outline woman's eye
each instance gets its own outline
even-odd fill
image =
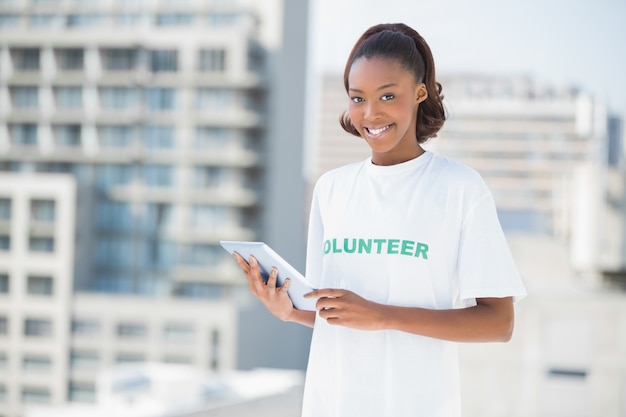
[[[351,101],[355,103],[361,103],[363,100],[363,98],[359,97],[351,97]]]
[[[387,101],[392,100],[395,96],[392,94],[385,94],[387,95],[383,95],[381,98],[382,101]]]

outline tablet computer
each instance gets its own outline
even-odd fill
[[[250,256],[254,256],[258,262],[260,273],[264,281],[267,281],[271,268],[276,267],[278,271],[277,282],[277,286],[282,286],[286,278],[291,278],[291,283],[288,290],[288,294],[294,306],[300,310],[308,310],[315,311],[315,305],[318,299],[307,299],[302,296],[314,289],[302,274],[301,274],[291,265],[281,257],[266,244],[262,242],[230,241],[220,241],[220,244],[231,254],[235,252],[242,256],[244,260],[248,261]]]

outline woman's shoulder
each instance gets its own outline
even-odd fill
[[[470,181],[482,181],[482,177],[478,171],[470,166],[456,160],[432,152],[431,164],[433,170],[438,171],[442,174],[459,180]]]
[[[488,192],[488,189],[482,176],[476,169],[454,159],[433,153],[431,160],[431,172],[445,182],[446,186],[451,187],[473,188],[478,192]]]

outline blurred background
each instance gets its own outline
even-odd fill
[[[358,36],[372,24],[401,21],[417,29],[431,45],[450,116],[439,136],[427,144],[427,148],[478,169],[493,192],[502,224],[530,295],[516,306],[516,331],[510,344],[460,345],[464,415],[471,417],[626,417],[626,175],[624,119],[626,115],[626,3],[622,0],[476,1],[270,0],[0,0],[0,417],[103,416],[129,417],[298,416],[311,330],[274,319],[250,296],[243,276],[219,240],[263,240],[303,272],[310,189],[323,171],[368,157],[369,147],[340,129],[337,118],[348,106],[341,79],[345,60]]]

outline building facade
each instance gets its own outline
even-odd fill
[[[302,175],[285,175],[283,170],[301,166],[303,104],[281,99],[295,90],[304,101],[306,65],[307,2],[212,0],[1,0],[0,9],[0,289],[6,288],[6,300],[0,300],[0,329],[5,328],[0,359],[0,416],[17,416],[28,403],[58,404],[94,400],[94,378],[98,370],[115,363],[145,361],[186,363],[210,370],[234,369],[245,358],[249,367],[275,357],[272,351],[255,346],[240,330],[259,326],[256,314],[242,314],[254,305],[245,294],[245,280],[235,263],[219,245],[219,240],[265,240],[296,265],[304,265],[304,227],[302,218],[305,190]],[[24,248],[23,239],[46,253],[45,259],[66,265],[62,276],[46,268],[19,270],[18,265],[29,265],[31,256]],[[29,204],[49,219],[31,230],[33,237],[13,228],[29,224],[22,209]],[[303,347],[302,356],[285,361],[287,367],[306,359],[307,333],[290,333]],[[30,330],[44,333],[45,349],[30,342]],[[53,193],[38,205],[40,187]],[[30,289],[46,293],[42,300],[29,294]],[[294,53],[290,77],[284,65]],[[35,190],[25,198],[15,189]],[[272,329],[270,339],[280,337],[280,329]],[[276,167],[273,158],[289,162]],[[28,369],[39,368],[32,378]],[[290,198],[292,205],[279,204]]]

